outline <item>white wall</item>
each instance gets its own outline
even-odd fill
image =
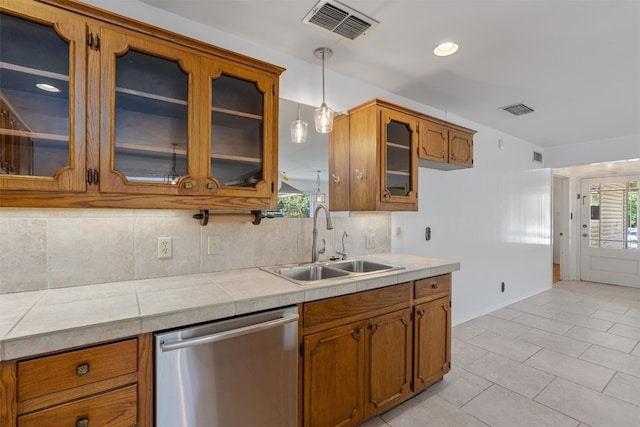
[[[549,170],[540,168],[531,161],[533,149],[540,149],[525,142],[479,125],[455,118],[455,122],[479,130],[474,139],[475,166],[472,170],[442,171],[420,168],[419,181],[419,211],[415,213],[392,213],[392,251],[460,260],[462,269],[453,275],[453,321],[457,324],[549,288],[552,280],[552,249],[550,243],[551,175]],[[426,226],[431,227],[432,240],[425,241],[424,232]],[[503,149],[498,149],[498,139],[503,139]],[[505,293],[500,292],[501,282],[505,282]],[[401,231],[397,236],[397,226]]]

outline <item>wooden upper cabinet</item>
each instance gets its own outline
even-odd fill
[[[473,167],[473,134],[471,133],[454,130],[449,131],[449,163],[465,167]]]
[[[425,116],[421,119],[419,125],[419,141],[418,154],[421,166],[438,169],[447,170],[473,167],[473,136],[476,131]]]
[[[419,149],[418,153],[420,158],[441,162],[447,162],[449,155],[449,129],[445,126],[423,120],[421,120],[419,124]]]
[[[417,119],[400,107],[385,101],[375,99],[367,103],[349,110],[349,117],[336,120],[330,140],[330,163],[334,167],[330,170],[334,183],[330,185],[330,200],[329,207],[333,210],[368,211],[406,211],[417,210]],[[344,164],[345,152],[348,152],[348,171]],[[336,175],[340,181],[336,184],[333,170],[342,172]]]
[[[48,6],[31,2],[7,0],[2,2],[0,13],[0,79],[2,86],[0,93],[0,191],[9,189],[77,192],[85,190],[85,95],[87,57],[85,25],[69,14]]]
[[[66,3],[58,8],[53,1],[46,4],[30,0],[3,0],[0,44],[2,90],[0,100],[0,190],[4,190],[0,206],[177,208],[258,210],[274,208],[276,203],[278,94],[279,76],[285,69],[77,3]],[[36,87],[37,82],[59,87],[59,92],[46,92]],[[52,198],[50,191],[60,192]]]
[[[198,143],[197,108],[193,101],[197,86],[195,73],[199,65],[199,57],[165,42],[160,42],[147,37],[104,27],[100,32],[100,58],[101,92],[106,95],[101,97],[100,179],[99,184],[101,192],[156,194],[195,194],[198,190],[196,179],[199,172],[197,151],[192,147]]]
[[[204,111],[201,127],[204,133],[201,137],[209,143],[202,144],[200,157],[207,160],[203,165],[206,178],[206,187],[213,194],[228,196],[245,196],[269,199],[274,193],[274,184],[277,178],[277,147],[274,121],[270,119],[270,112],[276,110],[278,102],[275,96],[276,83],[273,77],[236,64],[224,62],[207,61],[204,68],[202,94],[206,94],[203,105]]]

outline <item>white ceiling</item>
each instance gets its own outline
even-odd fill
[[[142,0],[147,3],[277,51],[317,64],[313,51],[320,46],[330,47],[335,52],[325,66],[334,72],[355,78],[413,100],[481,123],[541,146],[552,146],[602,140],[640,133],[640,0],[444,0],[341,0],[345,4],[381,22],[368,34],[353,42],[301,21],[318,0]],[[437,44],[451,39],[461,45],[458,53],[449,57],[436,57],[431,53]],[[536,110],[532,114],[516,117],[502,111],[498,107],[522,102]],[[331,96],[327,88],[327,104]]]

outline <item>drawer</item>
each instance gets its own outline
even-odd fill
[[[307,328],[330,322],[337,321],[343,319],[350,321],[356,320],[362,316],[369,317],[370,312],[399,304],[409,304],[411,297],[411,283],[405,283],[401,284],[342,296],[306,303],[304,304],[303,321],[304,328]]]
[[[94,383],[137,371],[137,339],[97,346],[29,360],[18,363],[18,401],[23,401],[48,394]]]
[[[451,274],[446,274],[444,275],[436,276],[415,281],[415,299],[425,298],[435,294],[446,293],[450,293],[451,289]]]
[[[137,425],[137,385],[132,385],[127,387],[70,403],[18,417],[18,427],[101,427],[105,426],[114,427],[129,427]]]

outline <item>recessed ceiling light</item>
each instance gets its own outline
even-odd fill
[[[459,46],[455,43],[451,42],[445,42],[437,46],[434,50],[434,54],[437,56],[448,56],[453,54],[457,51]]]
[[[37,86],[36,87],[40,89],[48,92],[52,92],[56,93],[61,91],[60,89],[52,85],[44,83],[39,83],[35,85]]]

